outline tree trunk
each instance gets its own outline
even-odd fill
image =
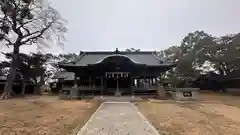
[[[36,83],[36,85],[35,89],[34,94],[40,94],[40,89],[44,83],[44,75],[42,75],[40,79],[40,82],[38,83]]]
[[[157,87],[156,91],[159,98],[164,98],[162,99],[166,98],[166,92],[160,84],[159,81],[161,80],[156,80],[157,86]]]
[[[39,87],[37,79],[35,79],[35,85],[34,90],[34,94],[38,94],[38,92],[39,88],[37,87]]]
[[[13,93],[13,89],[12,88],[16,75],[18,63],[18,57],[19,51],[15,51],[16,49],[15,47],[14,52],[12,56],[12,61],[11,66],[9,72],[9,74],[7,76],[7,81],[5,85],[3,94],[1,95],[0,99],[8,99],[11,95]]]
[[[35,95],[39,94],[39,90],[40,88],[39,84],[36,84],[34,91],[34,94],[37,94]]]
[[[25,93],[26,86],[24,80],[22,80],[21,83],[21,94],[24,95]]]
[[[220,74],[220,76],[224,76],[224,70],[222,68],[218,68],[218,70]]]

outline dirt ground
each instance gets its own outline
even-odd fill
[[[167,100],[144,101],[137,104],[140,110],[152,123],[159,131],[163,135],[240,135],[240,96],[234,96],[221,94],[211,93],[205,93],[201,94],[201,101],[178,102]]]
[[[87,100],[67,101],[59,100],[54,96],[37,96],[35,97],[31,97],[23,99],[14,99],[6,101],[0,101],[0,135],[70,135],[77,132],[81,127],[89,118],[93,112],[98,108],[99,102],[91,100]]]

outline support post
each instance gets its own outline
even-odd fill
[[[151,88],[150,87],[150,83],[149,78],[146,78],[146,83],[147,81],[146,85],[147,83],[147,89]]]
[[[92,79],[92,85],[91,85],[94,89],[96,87],[95,84],[95,79],[96,79],[94,75],[91,79]]]
[[[137,88],[141,87],[140,86],[140,78],[138,78],[137,81]]]
[[[92,96],[94,96],[94,91],[96,87],[95,83],[96,77],[97,76],[93,76],[92,79],[92,83],[91,88],[93,88]]]
[[[89,76],[89,88],[91,88],[91,76]]]
[[[103,95],[103,88],[104,90],[103,83],[103,76],[101,76],[101,98]]]
[[[119,81],[118,74],[116,74],[117,76],[117,92],[119,92]]]
[[[108,89],[107,88],[106,85],[107,87],[107,77],[105,75],[104,80],[104,90]]]
[[[132,98],[134,98],[134,86],[133,88],[134,83],[134,79],[132,75],[130,75],[130,87],[132,94]]]
[[[150,87],[151,89],[153,85],[152,81],[152,77],[148,79],[150,80],[149,84],[150,82]]]
[[[147,88],[146,83],[146,76],[144,76],[143,81],[144,83],[143,84],[145,90]]]
[[[79,85],[77,83],[77,77],[75,75],[74,80],[74,86],[75,86]]]
[[[117,74],[116,80],[117,78],[116,82],[117,80],[117,90],[115,92],[115,96],[121,96],[121,92],[119,90],[119,77],[118,76],[119,74],[117,72],[116,76]]]
[[[153,88],[153,78],[151,76],[150,80],[151,88]]]

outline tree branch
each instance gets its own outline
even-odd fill
[[[29,38],[27,39],[26,40],[21,42],[21,44],[26,44],[28,42],[32,42],[30,41],[36,40],[42,36],[45,32],[46,31],[51,27],[54,22],[54,21],[51,22],[44,28],[40,31],[36,31],[25,36],[23,36],[23,40],[25,38]],[[38,35],[32,37],[30,36],[34,35],[36,34]]]
[[[5,16],[0,19],[1,24],[2,23],[4,23],[6,21],[10,24],[12,25],[13,23],[9,20],[7,15],[5,14],[3,15]]]
[[[42,18],[43,19],[43,17],[39,17],[39,18],[32,19],[23,23],[23,22],[20,22],[22,24],[19,27],[17,27],[17,30],[21,30],[22,27],[28,33],[25,36],[22,37],[25,38],[25,36],[30,36],[34,34],[36,34],[36,33],[32,33],[31,35],[30,30],[28,28],[25,28],[25,25],[29,24],[29,23],[33,23],[33,22]],[[37,33],[38,33],[38,32]]]
[[[30,33],[29,29],[25,28],[25,26],[24,25],[20,25],[17,29],[17,30],[21,30],[21,28],[27,32],[27,35],[31,34]]]
[[[9,40],[11,39],[9,39],[5,36],[2,38],[9,43],[5,45],[8,47],[10,46],[8,45],[14,45],[14,43]]]

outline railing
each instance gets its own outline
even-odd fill
[[[77,86],[78,90],[87,90],[85,91],[89,90],[87,91],[96,90],[101,90],[101,87],[99,86],[91,86],[93,87],[89,86],[91,87],[87,86],[78,86],[78,88]]]

